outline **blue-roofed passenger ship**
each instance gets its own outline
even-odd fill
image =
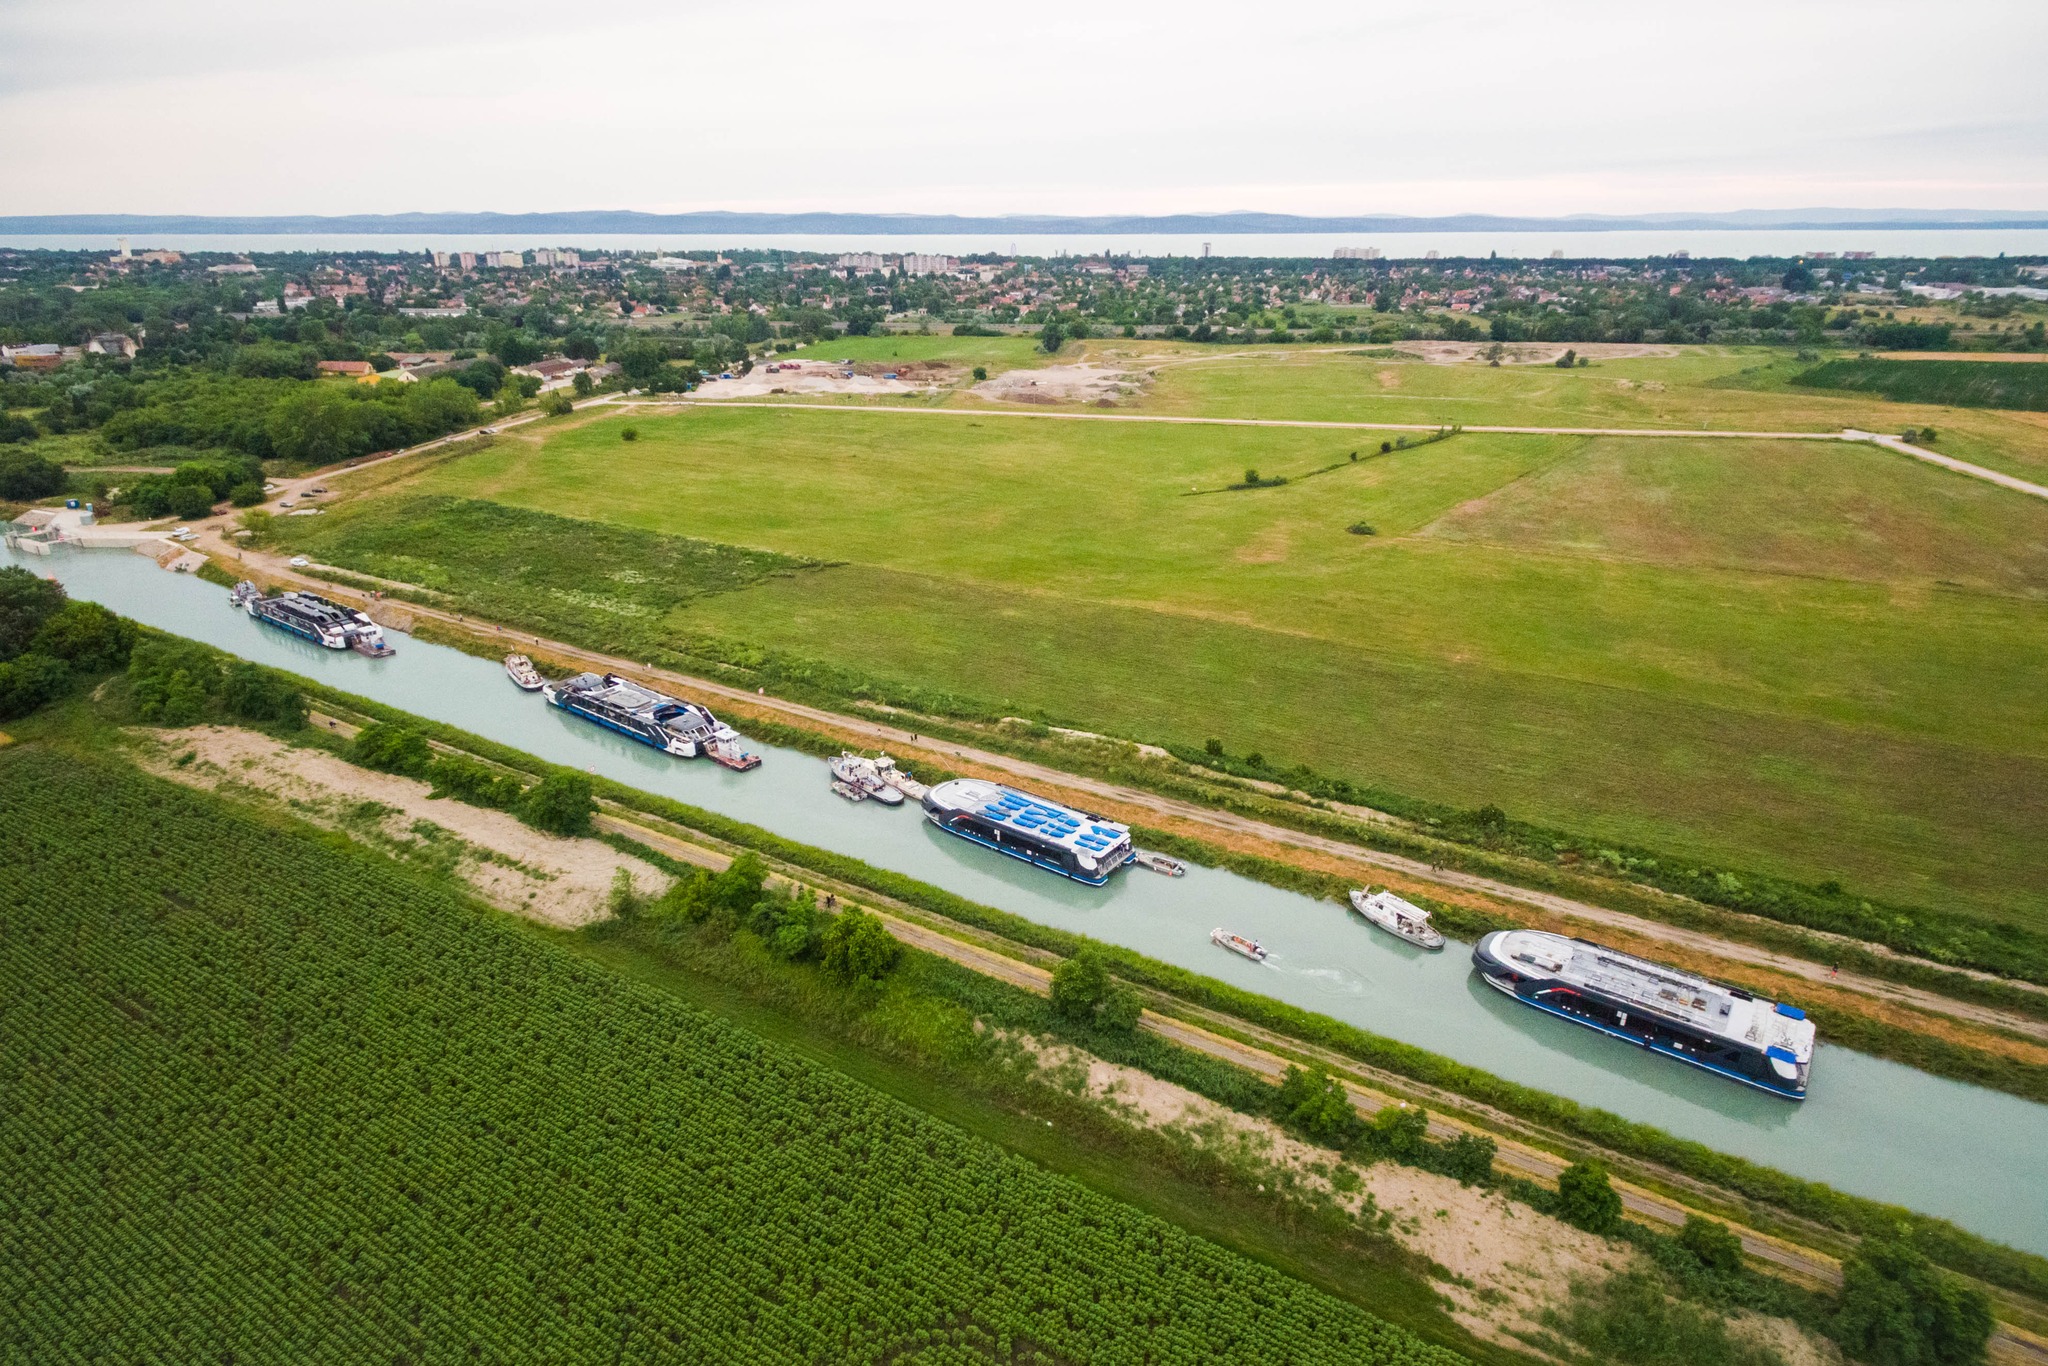
[[[1089,885],[1103,886],[1115,870],[1134,860],[1129,827],[1000,785],[977,779],[957,779],[933,786],[921,800],[927,818],[942,830]]]

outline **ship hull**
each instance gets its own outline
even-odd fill
[[[1495,935],[1487,935],[1473,948],[1473,962],[1486,984],[1526,1006],[1622,1042],[1788,1100],[1805,1100],[1807,1092],[1804,1083],[1784,1083],[1771,1076],[1761,1053],[1690,1028],[1682,1022],[1644,1011],[1641,1006],[1607,1001],[1588,991],[1523,969],[1494,956],[1488,948]],[[1753,1055],[1762,1075],[1739,1070]],[[1700,1053],[1719,1053],[1718,1060]],[[1635,1028],[1627,1028],[1633,1016]]]
[[[552,705],[574,716],[613,731],[647,746],[681,758],[696,757],[697,747],[690,741],[678,739],[665,740],[649,736],[639,729],[606,716],[584,709],[564,700],[561,695],[543,691],[547,701]]]
[[[1024,846],[999,841],[928,812],[926,817],[938,828],[955,836],[1010,857],[1090,886],[1105,886],[1116,870],[1131,860],[1127,858],[1092,874],[1070,866],[1046,853]]]

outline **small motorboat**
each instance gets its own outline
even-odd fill
[[[507,656],[504,661],[504,670],[517,687],[529,692],[538,691],[544,686],[544,679],[526,655],[514,653]]]
[[[858,803],[866,800],[868,794],[852,784],[835,778],[831,785],[831,792],[850,802]]]
[[[890,756],[883,754],[873,761],[878,774],[886,785],[898,791],[902,796],[920,802],[929,790],[928,785],[916,780],[905,770],[899,767]]]
[[[851,752],[843,752],[838,758],[828,762],[828,767],[834,779],[861,790],[865,796],[876,800],[887,806],[899,806],[904,800],[903,793],[886,780],[876,761]]]
[[[1134,862],[1156,873],[1172,877],[1185,876],[1186,866],[1179,861],[1153,851],[1137,850],[1132,857]]]
[[[1442,950],[1445,941],[1443,935],[1430,924],[1428,912],[1387,891],[1369,895],[1362,889],[1354,889],[1349,894],[1350,903],[1357,912],[1375,925],[1405,941],[1427,950]]]
[[[1211,933],[1211,942],[1255,962],[1264,962],[1269,953],[1255,940],[1218,928]]]

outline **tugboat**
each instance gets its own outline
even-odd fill
[[[522,690],[532,692],[541,690],[544,685],[543,678],[527,656],[515,653],[505,657],[504,668],[511,680]]]
[[[1368,895],[1364,889],[1353,889],[1349,894],[1350,904],[1359,914],[1378,927],[1409,943],[1428,950],[1442,950],[1445,941],[1443,935],[1429,923],[1429,913],[1388,891]]]
[[[1212,930],[1211,943],[1256,962],[1265,962],[1269,952],[1257,941],[1220,928]]]
[[[243,580],[229,594],[229,603],[261,621],[328,649],[350,649],[374,658],[388,657],[396,652],[383,639],[380,628],[364,613],[307,592],[289,590],[274,597],[265,597],[255,583]]]
[[[1534,1008],[1618,1039],[1791,1100],[1805,1099],[1816,1040],[1815,1026],[1801,1009],[1586,941],[1541,931],[1518,929],[1489,933],[1473,947],[1473,964],[1490,986]]]
[[[944,831],[1091,886],[1104,886],[1112,874],[1133,859],[1129,827],[1000,785],[979,779],[955,779],[932,786],[921,801],[928,820]]]
[[[762,760],[746,751],[738,735],[703,707],[664,695],[614,674],[585,673],[560,682],[542,684],[541,693],[550,704],[670,754],[686,758],[703,754],[731,768],[757,767]]]

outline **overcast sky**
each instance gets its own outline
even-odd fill
[[[318,5],[279,0],[0,0],[0,212],[313,213],[606,208],[1010,212],[1568,213],[1828,206],[2048,209],[2048,4],[2040,0],[1726,0],[1684,7],[1659,0],[1348,0],[1228,4],[1059,0],[1031,5],[755,3],[370,0]]]

